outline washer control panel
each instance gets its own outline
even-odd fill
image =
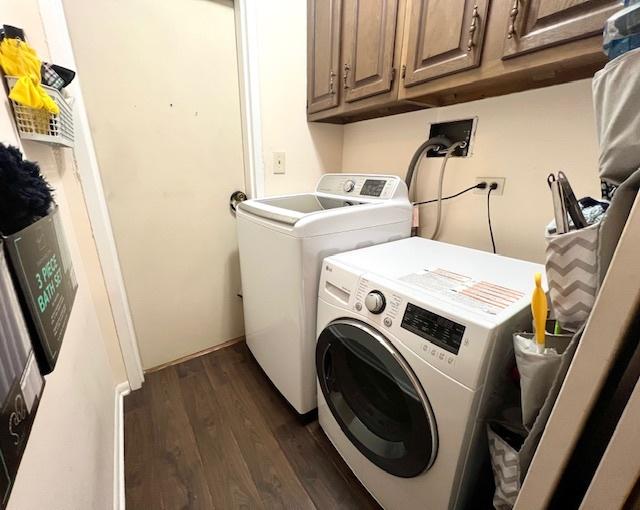
[[[348,193],[352,192],[355,188],[355,181],[351,179],[350,179],[346,181],[345,182],[343,186],[343,191],[347,193]]]
[[[399,177],[395,176],[366,174],[368,175],[354,174],[324,174],[316,187],[316,191],[329,194],[354,197],[376,199],[389,199],[401,196],[404,185]],[[406,186],[404,189],[406,195]]]

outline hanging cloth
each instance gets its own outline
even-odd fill
[[[640,47],[621,55],[608,63],[605,67],[596,73],[593,80],[593,95],[596,124],[600,150],[599,169],[601,179],[610,184],[618,186],[602,224],[598,251],[599,269],[599,283],[603,281],[632,208],[640,189],[640,120],[637,113],[640,102]]]
[[[5,38],[0,44],[0,63],[6,75],[19,78],[9,93],[9,97],[18,103],[37,109],[43,109],[53,114],[59,114],[59,107],[41,85],[41,63],[34,49],[25,42],[18,39]]]

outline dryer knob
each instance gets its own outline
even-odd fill
[[[386,306],[386,301],[384,295],[379,291],[374,290],[374,291],[369,292],[365,299],[365,306],[371,313],[375,314],[379,314],[383,312]]]
[[[353,180],[349,180],[344,183],[343,188],[344,192],[350,192],[354,190],[355,188],[355,183]]]

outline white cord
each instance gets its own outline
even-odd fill
[[[441,225],[442,213],[442,207],[443,185],[446,166],[449,158],[458,147],[462,146],[467,142],[460,141],[451,145],[447,150],[442,163],[440,170],[437,200],[437,213],[436,224],[433,232],[429,239],[435,240],[438,237]]]

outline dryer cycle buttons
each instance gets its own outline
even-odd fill
[[[355,307],[355,308],[357,311],[361,311],[362,309],[362,304],[360,302],[356,302]]]
[[[384,295],[379,291],[374,290],[368,293],[365,299],[365,305],[369,312],[375,314],[379,314],[383,312],[386,306],[386,301]]]
[[[391,327],[393,323],[391,318],[389,317],[385,317],[383,321],[384,325],[387,327]]]

